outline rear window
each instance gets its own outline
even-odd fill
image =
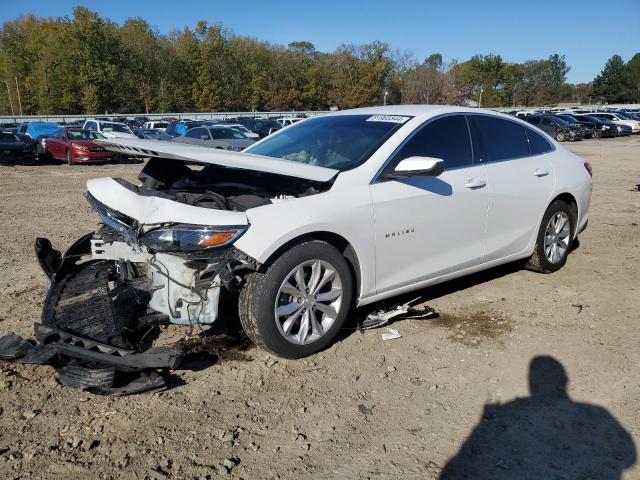
[[[553,149],[552,145],[540,134],[532,130],[533,129],[526,128],[525,131],[528,138],[530,152],[532,155],[536,155],[546,153]]]
[[[485,162],[490,162],[522,157],[530,155],[528,140],[523,126],[515,122],[495,117],[480,115],[469,115],[469,119],[473,136],[474,146],[476,153],[481,160]]]

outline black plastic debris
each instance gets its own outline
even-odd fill
[[[51,282],[43,307],[41,321],[33,326],[37,342],[25,340],[13,332],[0,338],[0,359],[31,364],[50,364],[58,369],[58,379],[61,384],[101,395],[126,395],[166,389],[170,370],[179,367],[184,354],[182,349],[170,346],[153,347],[153,336],[162,320],[154,317],[147,312],[148,294],[131,285],[114,286],[118,274],[116,262],[100,260],[85,260],[89,253],[92,234],[87,234],[74,243],[64,255],[54,249],[48,239],[36,239],[35,251],[41,265]]]
[[[5,360],[15,360],[24,356],[33,346],[33,344],[25,340],[14,332],[10,332],[0,338],[0,359]]]

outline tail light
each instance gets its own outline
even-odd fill
[[[586,162],[584,162],[584,166],[587,171],[591,177],[593,176],[592,169],[592,167],[590,163]]]

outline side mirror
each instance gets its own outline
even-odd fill
[[[431,176],[436,177],[443,173],[445,169],[443,160],[438,158],[413,156],[400,161],[392,172],[383,173],[380,178],[387,180],[411,178],[412,177]]]

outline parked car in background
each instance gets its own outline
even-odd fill
[[[198,323],[209,324],[237,313],[247,336],[258,346],[286,359],[306,357],[326,348],[337,337],[353,307],[366,305],[520,259],[539,272],[552,273],[563,267],[580,232],[587,227],[592,186],[590,165],[526,122],[487,110],[442,106],[405,105],[348,110],[311,119],[289,127],[239,153],[189,147],[173,142],[105,140],[105,147],[121,153],[134,146],[155,152],[141,173],[142,186],[134,186],[121,179],[103,178],[89,180],[87,198],[105,225],[92,237],[89,253],[111,273],[115,285],[148,291],[147,295],[121,295],[142,312],[153,310],[173,323],[189,326]],[[223,292],[236,292],[239,302],[217,302]],[[133,304],[134,296],[145,302]]]
[[[632,120],[625,117],[624,114],[619,113],[605,112],[593,112],[588,115],[609,120],[620,126],[627,126],[631,128],[631,133],[640,133],[640,121]]]
[[[188,129],[193,128],[197,126],[200,126],[204,123],[200,122],[192,121],[185,120],[185,121],[176,122],[168,125],[165,131],[165,133],[173,137],[184,135]]]
[[[300,118],[292,117],[287,117],[285,118],[280,118],[276,119],[276,122],[281,125],[282,128],[289,126],[302,120],[304,119]]]
[[[145,129],[153,129],[165,132],[167,127],[169,126],[169,122],[165,121],[149,121],[144,124],[142,128]]]
[[[33,144],[27,142],[15,133],[4,131],[0,132],[0,163],[31,163],[34,159],[34,148]]]
[[[260,138],[258,134],[248,129],[241,124],[237,123],[225,123],[217,125],[213,125],[214,127],[231,128],[239,131],[243,133],[246,137],[250,139],[257,140]]]
[[[583,131],[584,138],[598,138],[602,135],[600,131],[596,131],[594,123],[589,121],[581,120],[574,116],[567,114],[557,113],[553,115],[567,122],[573,126],[581,127]]]
[[[528,115],[521,118],[524,119],[523,120],[541,129],[551,136],[559,142],[579,140],[583,138],[583,132],[581,127],[573,126],[561,119],[551,115]]]
[[[618,130],[617,125],[610,121],[609,120],[591,116],[586,114],[573,114],[572,116],[578,120],[582,120],[590,122],[594,124],[594,130],[593,134],[594,138],[614,138],[618,136]]]
[[[240,131],[229,128],[223,128],[219,126],[200,126],[188,130],[184,135],[172,138],[174,142],[186,143],[220,149],[236,151],[240,151],[253,144],[255,141],[248,138]]]
[[[46,157],[47,153],[46,142],[47,137],[60,128],[60,125],[56,123],[46,122],[30,122],[27,127],[25,133],[26,136],[25,141],[32,141],[34,146],[34,153],[37,160],[41,160]]]
[[[252,118],[240,118],[235,122],[244,126],[251,131],[258,134],[261,139],[281,129],[283,127],[278,122],[271,120],[260,119]]]
[[[114,156],[113,152],[107,150],[103,147],[94,141],[98,139],[104,139],[105,137],[99,133],[91,130],[69,127],[61,127],[46,139],[46,146],[49,156],[54,159],[64,161],[69,165],[81,163],[104,163],[112,160]]]
[[[150,139],[164,141],[172,140],[172,136],[167,134],[160,130],[143,128],[134,131],[137,137],[143,139]]]
[[[95,131],[101,134],[106,138],[137,138],[131,129],[125,123],[92,119],[84,122],[83,129]]]

